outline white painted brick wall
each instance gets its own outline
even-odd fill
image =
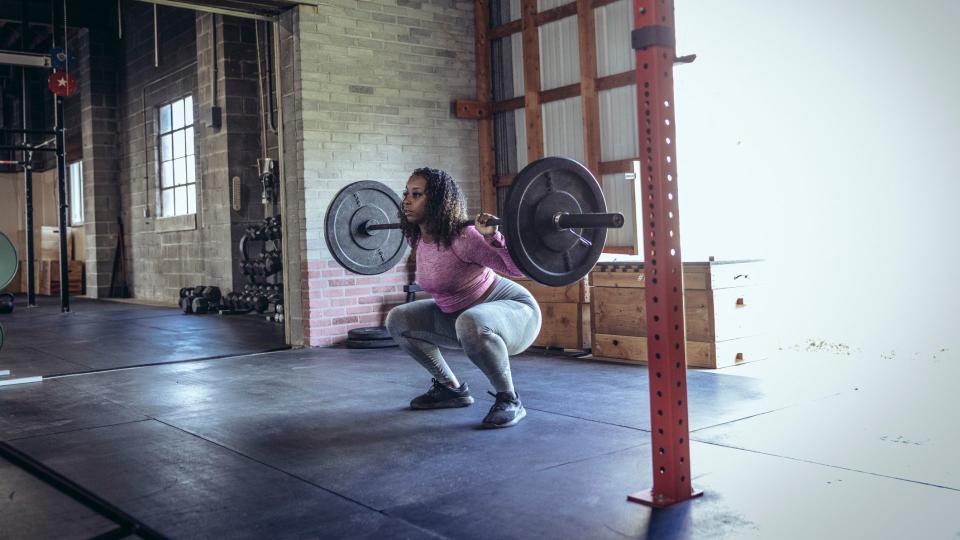
[[[479,208],[477,129],[475,121],[455,119],[451,105],[455,99],[475,96],[473,8],[472,2],[436,2],[331,0],[322,3],[318,8],[300,7],[299,19],[302,90],[306,231],[322,231],[325,211],[334,194],[347,184],[364,179],[381,180],[400,192],[411,170],[426,165],[447,170],[461,183],[471,209]],[[330,259],[321,234],[306,234],[307,260]]]

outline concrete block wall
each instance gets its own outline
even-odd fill
[[[75,41],[78,46],[78,92],[71,99],[79,101],[79,112],[76,116],[80,133],[81,155],[68,155],[68,162],[82,157],[84,192],[84,229],[86,252],[77,256],[85,261],[86,295],[97,298],[109,296],[117,240],[118,226],[117,219],[121,212],[119,182],[120,161],[118,157],[119,139],[118,123],[119,117],[117,97],[119,82],[115,68],[117,62],[116,43],[105,36],[92,36],[87,29],[81,29]],[[75,127],[70,133],[77,132]]]
[[[153,21],[153,5],[132,2],[124,12],[123,74],[120,93],[121,113],[121,196],[126,237],[127,277],[133,295],[138,298],[174,302],[180,287],[206,284],[213,278],[225,279],[227,264],[207,264],[206,259],[227,260],[228,227],[218,226],[207,210],[205,196],[198,196],[196,216],[159,218],[158,106],[190,94],[196,96],[197,61],[195,27],[195,16],[192,11],[158,6],[159,65],[155,66]],[[202,145],[203,131],[195,120],[195,153]],[[202,194],[206,181],[198,161],[199,190]]]
[[[263,219],[255,161],[261,154],[260,146],[253,22],[158,5],[159,27],[159,66],[155,66],[151,4],[132,3],[124,12],[125,21],[120,90],[120,190],[126,235],[127,277],[134,297],[176,303],[180,287],[215,284],[225,292],[236,289],[244,283],[236,265],[236,246],[245,224]],[[196,215],[159,218],[158,155],[158,107],[189,94],[194,98],[194,132],[198,195]],[[214,104],[214,76],[217,84],[216,103],[224,110],[220,129],[206,125],[210,109]],[[239,211],[232,210],[231,177],[241,177],[243,199]]]
[[[365,179],[381,180],[400,192],[413,168],[424,166],[443,168],[460,181],[472,212],[479,208],[477,127],[475,121],[456,119],[451,106],[455,99],[475,96],[473,2],[446,0],[326,0],[318,8],[301,6],[297,14],[300,93],[294,107],[302,132],[298,159],[302,172],[304,207],[301,225],[303,268],[302,275],[305,343],[316,347],[343,341],[349,328],[381,324],[388,306],[403,301],[402,285],[410,280],[404,265],[379,277],[348,274],[332,261],[323,238],[325,212],[332,198],[346,184]]]
[[[261,128],[257,85],[262,75],[257,68],[254,22],[249,20],[197,12],[197,76],[198,80],[197,111],[202,120],[213,105],[222,109],[222,125],[218,130],[199,126],[203,134],[198,160],[204,173],[204,194],[206,207],[212,211],[211,219],[230,230],[227,253],[231,264],[222,279],[230,290],[239,290],[247,281],[240,271],[236,247],[249,224],[262,222],[265,215],[257,169],[257,159],[261,157]],[[239,178],[241,187],[239,210],[232,208],[232,178]],[[215,72],[217,79],[216,104],[212,83]],[[275,152],[268,148],[268,155],[275,157]]]

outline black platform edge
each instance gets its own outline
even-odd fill
[[[120,538],[131,535],[136,535],[146,540],[166,540],[167,537],[149,527],[132,516],[37,460],[31,457],[5,442],[0,441],[0,456],[20,468],[83,505],[117,524],[121,527],[110,531],[99,536],[105,538]]]
[[[230,354],[201,357],[180,360],[150,363],[101,369],[93,369],[84,371],[70,372],[43,376],[44,379],[52,379],[117,371],[150,367],[181,364],[186,363],[221,359],[240,358],[255,356],[293,349],[290,345],[284,345],[286,346],[267,349],[260,351],[238,354]]]

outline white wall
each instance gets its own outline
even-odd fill
[[[20,172],[0,174],[0,231],[7,235],[14,243],[22,260],[25,255],[24,235],[25,227],[25,197],[24,174]],[[57,226],[59,218],[58,210],[56,169],[33,173],[33,194],[35,235],[38,243],[41,226]],[[39,251],[39,243],[36,249]]]
[[[675,70],[682,245],[684,259],[765,257],[773,305],[771,323],[783,347],[820,339],[879,354],[907,357],[934,353],[959,356],[960,343],[960,240],[960,157],[960,1],[927,0],[911,3],[875,0],[789,2],[752,0],[713,2],[676,0],[678,54],[697,53],[696,63]]]

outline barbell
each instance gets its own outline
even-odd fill
[[[608,213],[600,185],[588,169],[574,160],[558,157],[547,157],[532,162],[516,175],[503,205],[502,217],[489,220],[488,224],[502,226],[511,259],[528,278],[548,286],[564,286],[580,280],[593,268],[602,253],[607,229],[623,227],[624,217],[619,213]],[[400,230],[401,200],[395,192],[380,182],[365,180],[350,184],[338,192],[328,208],[325,224],[325,239],[332,255],[341,266],[355,273],[367,275],[381,274],[396,265],[405,253],[407,245]]]

